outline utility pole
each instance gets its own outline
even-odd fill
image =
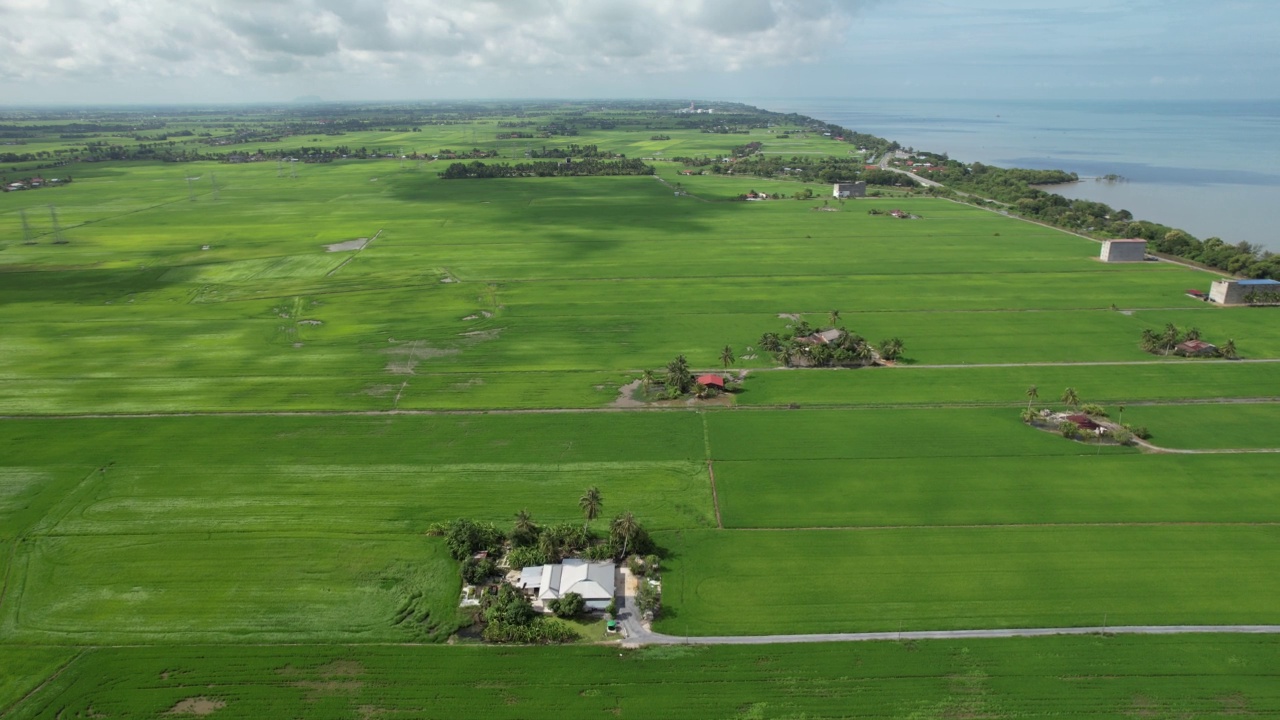
[[[66,244],[67,242],[63,236],[61,228],[58,219],[55,205],[49,205],[54,238],[54,244]]]
[[[19,212],[23,230],[23,239],[24,245],[31,245],[36,244],[30,224],[24,209],[20,209]]]

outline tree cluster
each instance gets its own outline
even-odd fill
[[[452,163],[440,176],[445,179],[549,177],[580,176],[606,176],[651,175],[655,172],[654,168],[637,159],[623,159],[611,160],[586,159],[577,162],[563,163],[547,161],[511,164],[487,164],[477,161],[468,164]]]
[[[861,367],[873,365],[879,360],[892,361],[901,359],[904,349],[903,341],[896,337],[883,340],[877,346],[843,326],[835,327],[839,320],[839,311],[832,311],[830,315],[831,327],[824,329],[814,327],[801,318],[789,327],[789,332],[766,332],[759,338],[758,347],[763,351],[772,353],[776,360],[786,367]],[[825,341],[819,339],[819,334],[835,330],[839,333],[834,340]]]
[[[1140,343],[1143,350],[1149,353],[1167,356],[1173,353],[1180,343],[1201,339],[1201,333],[1199,329],[1194,327],[1189,328],[1184,331],[1180,329],[1173,323],[1168,323],[1161,332],[1157,332],[1149,328],[1143,330]],[[1215,349],[1215,356],[1230,359],[1239,357],[1233,338]]]
[[[1103,203],[1069,199],[1031,186],[1078,181],[1076,174],[1053,170],[1006,169],[977,163],[967,164],[947,160],[932,177],[950,188],[1006,203],[1019,215],[1070,230],[1096,234],[1103,237],[1146,239],[1155,252],[1179,257],[1245,277],[1280,279],[1280,256],[1245,242],[1230,245],[1215,236],[1202,241],[1184,231],[1154,222],[1138,221],[1126,210],[1115,210]],[[954,199],[971,202],[966,196],[958,195]]]

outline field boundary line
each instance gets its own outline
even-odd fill
[[[1280,634],[1280,625],[1151,625],[1110,626],[1104,625],[1081,627],[991,629],[915,631],[893,631],[846,633],[740,636],[675,636],[649,632],[641,632],[622,641],[623,647],[638,647],[646,645],[739,645],[921,640],[983,639],[1056,636],[1067,635],[1097,635],[1102,636],[1124,634],[1151,635],[1200,634]]]
[[[1111,522],[1098,521],[1094,522],[1022,523],[972,523],[950,524],[816,526],[776,526],[734,527],[729,530],[749,532],[861,531],[871,531],[980,529],[1001,529],[1108,528],[1183,527],[1280,527],[1280,521],[1151,521]]]
[[[8,717],[11,713],[22,705],[33,696],[59,677],[73,664],[86,654],[90,650],[86,649],[80,649],[77,653],[55,670],[52,674],[47,677],[36,687],[1,711],[0,712],[0,717]]]
[[[713,500],[713,506],[716,520],[717,528],[723,530],[724,526],[722,521],[720,507],[718,501],[718,495],[714,473],[712,459],[707,459],[707,466],[710,482]]]

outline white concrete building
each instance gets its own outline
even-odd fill
[[[1235,305],[1249,303],[1251,294],[1256,298],[1257,294],[1280,295],[1280,281],[1268,279],[1220,279],[1212,283],[1209,295],[1209,301],[1225,305]]]
[[[1140,239],[1121,239],[1119,240],[1109,240],[1105,242],[1102,248],[1100,257],[1103,262],[1140,262],[1146,260],[1146,253],[1147,241]]]
[[[866,181],[858,181],[850,183],[833,183],[833,197],[838,198],[866,197]]]

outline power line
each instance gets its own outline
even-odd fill
[[[20,209],[19,212],[23,230],[23,241],[25,245],[31,245],[36,244],[33,232],[26,214],[25,209]]]

